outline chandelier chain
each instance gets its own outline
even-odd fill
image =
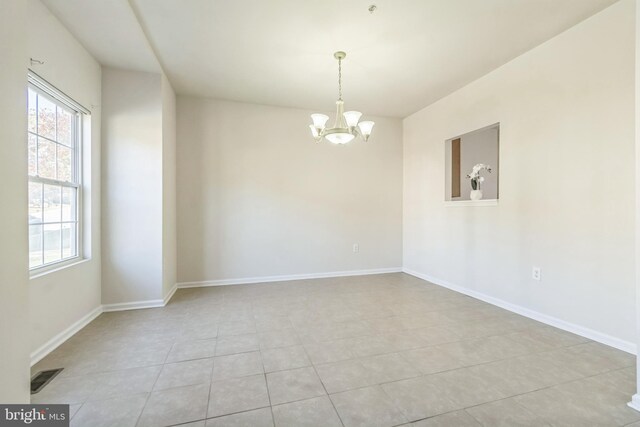
[[[339,100],[342,101],[342,92],[341,73],[341,59],[338,59],[339,67],[338,79],[339,87]]]

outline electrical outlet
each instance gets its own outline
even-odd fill
[[[359,244],[355,243],[357,244],[353,244],[353,251],[354,253],[358,253],[359,251]]]
[[[537,281],[541,281],[541,268],[539,267],[534,266],[532,269],[532,279]]]

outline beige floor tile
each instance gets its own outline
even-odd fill
[[[171,349],[166,359],[165,363],[170,363],[212,357],[215,355],[216,343],[216,339],[212,339],[208,340],[197,340],[180,342],[176,342]]]
[[[96,376],[83,376],[64,378],[59,376],[55,378],[38,393],[31,395],[31,403],[66,404],[82,403],[87,400],[97,387]]]
[[[474,374],[472,370],[467,368],[430,375],[427,379],[435,384],[442,392],[454,397],[460,408],[465,408],[492,401],[508,397],[507,395],[496,388],[491,379],[478,375]]]
[[[70,425],[73,427],[134,427],[147,401],[147,393],[138,394],[104,400],[86,402],[72,418]]]
[[[105,418],[105,424],[130,425],[135,414],[138,396],[144,396],[155,385],[141,414],[141,426],[174,423],[204,427],[207,411],[213,425],[272,424],[269,405],[288,422],[318,424],[317,418],[330,425],[336,420],[325,390],[341,405],[345,425],[395,425],[415,420],[418,425],[478,425],[465,408],[485,424],[532,424],[541,419],[556,426],[622,425],[639,422],[638,414],[625,405],[636,388],[634,356],[554,328],[404,274],[380,275],[179,290],[165,308],[104,313],[32,368],[33,373],[43,369],[64,367],[64,371],[38,394],[31,396],[34,403],[70,403],[76,426],[92,413],[104,412],[120,398],[127,417]],[[239,375],[246,376],[209,382]]]
[[[249,334],[256,333],[256,327],[255,323],[252,318],[247,320],[227,321],[223,321],[219,324],[218,329],[218,337],[232,336]]]
[[[399,353],[388,354],[368,357],[360,359],[362,364],[371,374],[377,384],[395,381],[419,376],[420,372],[415,368]]]
[[[215,354],[217,356],[229,355],[260,350],[259,348],[258,338],[256,334],[249,334],[245,335],[241,335],[218,338]]]
[[[533,354],[526,356],[504,360],[482,365],[470,367],[469,371],[490,381],[493,387],[506,396],[511,396],[529,392],[581,378],[581,374],[559,364],[554,360],[543,354]]]
[[[552,427],[547,421],[535,413],[518,404],[514,399],[505,399],[465,409],[466,411],[485,427]]]
[[[119,397],[131,394],[135,394],[147,392],[151,392],[154,385],[162,369],[161,365],[149,367],[129,369],[121,370],[103,374],[96,375],[96,387],[93,393],[89,396],[89,400],[102,400],[114,397]]]
[[[300,344],[300,341],[294,329],[286,329],[282,330],[274,330],[258,333],[259,345],[261,350],[284,347],[288,347]]]
[[[591,378],[585,379],[563,384],[550,388],[514,397],[516,402],[549,421],[555,426],[595,425],[610,426],[621,426],[640,420],[640,413],[628,407],[627,402],[630,396],[610,388]]]
[[[213,358],[206,358],[181,362],[165,364],[154,386],[154,390],[159,390],[176,387],[207,383],[211,382],[211,376],[213,365]]]
[[[418,421],[405,427],[483,427],[473,417],[463,410],[460,410],[440,415],[423,420]]]
[[[211,418],[206,421],[206,427],[274,427],[272,413],[270,408],[262,408],[260,409],[214,418]]]
[[[303,344],[309,357],[313,364],[317,364],[328,363],[351,359],[355,357],[346,341],[334,341],[332,342]]]
[[[457,360],[464,366],[470,366],[524,355],[529,352],[526,347],[504,336],[491,336],[478,339],[464,340],[440,345],[436,348],[443,350]]]
[[[256,317],[256,327],[258,332],[274,331],[281,330],[286,330],[291,329],[293,325],[287,316],[275,315],[269,315],[271,316]]]
[[[391,316],[387,317],[381,317],[371,318],[366,320],[367,325],[376,333],[406,330],[405,325],[400,321],[398,316]]]
[[[271,404],[274,405],[321,396],[326,394],[325,390],[313,366],[291,370],[275,372],[270,373],[266,375]]]
[[[464,366],[463,362],[459,360],[450,352],[446,348],[442,348],[438,346],[428,347],[420,349],[406,351],[401,353],[404,358],[415,368],[424,374],[430,374],[460,368]]]
[[[603,385],[624,393],[630,396],[636,393],[637,389],[636,371],[634,367],[629,367],[603,373],[592,377],[592,380],[598,382]]]
[[[70,406],[69,417],[72,419],[82,406],[84,404],[80,403],[76,403],[78,404],[71,404]]]
[[[435,327],[426,327],[413,330],[413,333],[417,335],[423,339],[427,346],[432,346],[452,342],[458,341],[459,339],[453,332],[444,327],[433,326]]]
[[[315,366],[317,371],[328,393],[330,394],[377,384],[378,380],[373,370],[364,366],[361,359],[348,360]]]
[[[265,372],[271,372],[291,369],[309,366],[312,365],[303,346],[299,344],[298,346],[284,347],[265,350],[262,350],[262,358],[264,365]]]
[[[392,353],[397,351],[392,342],[382,335],[366,336],[354,338],[347,340],[352,353],[357,357],[364,357]]]
[[[428,377],[419,377],[411,379],[385,384],[381,386],[385,393],[389,396],[391,401],[395,407],[399,408],[409,421],[414,421],[464,408],[464,406],[457,402],[450,390],[440,388],[439,384],[430,381]]]
[[[393,402],[380,386],[372,386],[330,395],[332,401],[345,427],[386,427],[398,425],[408,421],[404,414],[396,408]]]
[[[330,399],[326,396],[279,405],[273,407],[273,415],[276,426],[281,427],[342,427],[342,424],[336,412]]]
[[[214,358],[213,371],[213,381],[217,381],[225,379],[235,378],[259,374],[263,374],[263,364],[260,352],[256,352],[242,353],[224,356],[219,356]]]
[[[198,384],[200,385],[187,386],[152,392],[142,413],[139,421],[137,427],[156,427],[159,425],[166,426],[200,420],[206,418],[207,408],[207,399],[209,392],[209,384]]]
[[[213,417],[266,407],[270,405],[268,393],[264,375],[256,375],[251,376],[212,382],[207,417]]]

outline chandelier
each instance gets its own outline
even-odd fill
[[[309,125],[313,136],[318,143],[325,137],[329,142],[336,144],[346,144],[355,138],[353,137],[360,136],[366,142],[371,134],[374,125],[374,121],[358,121],[363,114],[357,111],[350,111],[344,112],[344,103],[342,99],[341,66],[341,62],[346,56],[346,52],[338,51],[333,55],[338,61],[338,99],[336,102],[336,118],[333,127],[327,129],[326,124],[329,119],[327,115],[316,113],[310,115],[314,124]]]

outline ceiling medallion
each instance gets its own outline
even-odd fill
[[[313,136],[318,143],[324,138],[330,142],[336,144],[345,144],[353,140],[356,136],[360,136],[364,141],[368,140],[374,125],[374,121],[358,121],[363,114],[357,111],[350,111],[344,112],[344,103],[342,99],[341,66],[341,62],[346,56],[346,52],[338,51],[333,55],[338,61],[338,99],[336,102],[336,119],[333,127],[327,129],[326,124],[329,119],[327,115],[316,113],[310,115],[314,124],[309,125]]]

